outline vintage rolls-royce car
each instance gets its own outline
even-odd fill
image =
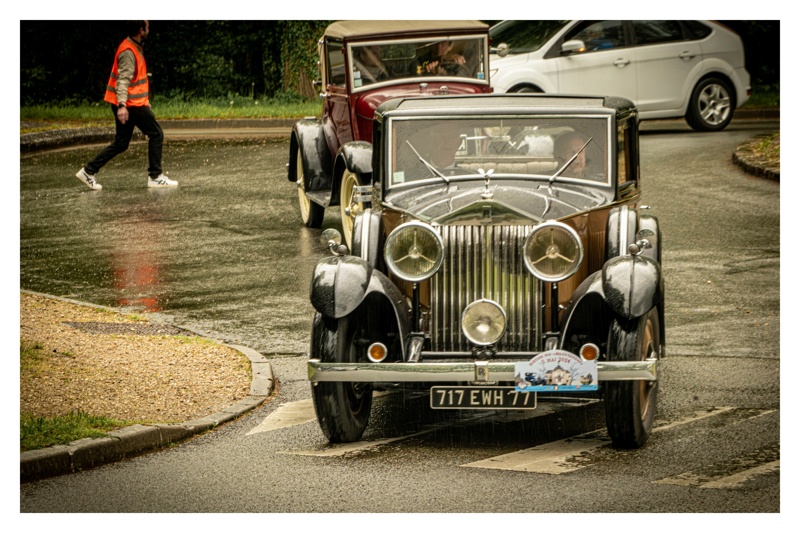
[[[363,204],[353,201],[353,188],[364,184],[362,175],[353,169],[358,160],[370,157],[374,111],[379,104],[394,97],[418,95],[474,94],[490,92],[488,77],[488,25],[478,21],[339,21],[328,26],[318,44],[320,79],[313,83],[321,90],[322,108],[321,119],[307,118],[296,123],[292,130],[287,178],[297,186],[301,219],[307,227],[317,228],[322,225],[325,208],[339,205],[345,242],[350,246],[353,222]]]
[[[640,205],[642,192],[639,159],[637,111],[630,101],[618,98],[520,94],[395,98],[376,108],[370,156],[353,168],[369,184],[354,188],[357,201],[363,205],[354,218],[352,246],[347,246],[336,229],[325,229],[321,240],[333,255],[319,261],[313,274],[310,298],[315,311],[308,366],[318,424],[332,443],[359,440],[368,422],[373,390],[405,387],[429,389],[431,409],[532,409],[540,398],[581,397],[604,401],[608,433],[616,447],[642,446],[653,428],[660,357],[664,354],[664,295],[661,265],[661,232],[657,218]]]

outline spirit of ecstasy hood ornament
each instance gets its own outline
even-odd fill
[[[490,183],[490,177],[493,173],[494,169],[491,169],[487,172],[482,169],[478,169],[479,174],[484,178],[485,184],[485,191],[481,194],[481,198],[485,200],[491,200],[493,197],[493,192],[489,189]]]

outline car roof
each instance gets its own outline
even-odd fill
[[[489,26],[481,21],[473,20],[464,21],[442,20],[355,20],[351,21],[337,21],[328,26],[325,31],[325,36],[339,39],[377,37],[392,34],[402,34],[409,37],[419,34],[478,31],[487,33]]]
[[[480,113],[488,111],[494,114],[513,113],[517,112],[524,113],[534,109],[543,111],[549,109],[557,109],[561,111],[568,109],[586,112],[607,112],[626,113],[635,110],[633,103],[623,98],[573,95],[537,94],[516,94],[494,93],[479,95],[462,95],[401,98],[387,101],[378,108],[377,112],[382,114],[396,111],[402,114],[438,114],[445,112],[452,115]]]

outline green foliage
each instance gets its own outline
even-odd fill
[[[178,94],[186,100],[226,98],[229,94],[260,100],[294,94],[308,100],[316,100],[318,92],[310,83],[317,78],[317,42],[331,21],[313,20],[250,20],[216,21],[190,20],[157,20],[150,23],[151,32],[145,45],[148,70],[152,73],[151,93],[171,99]],[[56,102],[77,104],[102,102],[116,48],[125,36],[125,21],[21,20],[20,25],[21,106],[32,106]],[[746,64],[754,86],[779,84],[780,21],[722,21],[739,33],[745,45]]]
[[[748,108],[780,107],[780,90],[779,85],[775,84],[776,85],[754,86],[752,88],[750,97],[743,107]]]
[[[43,448],[59,444],[67,444],[78,439],[103,437],[109,431],[136,423],[134,422],[121,421],[101,416],[91,415],[83,411],[72,411],[67,415],[52,417],[41,417],[26,413],[20,413],[20,451],[25,451]]]

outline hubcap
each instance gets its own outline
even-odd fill
[[[310,201],[305,194],[304,183],[304,177],[302,161],[302,157],[300,151],[298,150],[296,165],[296,181],[298,189],[298,197],[301,217],[304,223],[308,221],[310,209]]]
[[[360,211],[362,206],[360,203],[353,202],[354,187],[358,186],[358,176],[347,171],[343,177],[340,197],[342,225],[344,234],[347,241],[348,246],[352,247],[351,237],[355,218]]]
[[[722,86],[718,84],[713,84],[704,88],[700,95],[698,103],[700,115],[708,124],[717,125],[723,123],[727,118],[730,112],[730,97],[726,89]]]
[[[641,381],[639,389],[641,413],[642,420],[645,421],[649,414],[651,406],[650,398],[655,391],[655,382]],[[653,322],[648,320],[645,326],[644,335],[642,346],[642,360],[657,356],[657,351],[654,345],[654,339]]]

